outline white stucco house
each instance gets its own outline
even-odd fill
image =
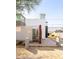
[[[42,39],[45,39],[45,19],[26,19],[26,26],[33,27],[31,28],[35,29],[33,28],[38,29],[39,27],[40,24],[42,26],[41,30],[42,28]]]
[[[40,33],[39,31],[39,25],[41,25],[41,36],[43,37],[41,39],[45,39],[45,19],[40,17],[40,18],[31,19],[31,18],[30,19],[25,18],[19,14],[20,16],[19,16],[20,18],[19,18],[20,20],[16,22],[16,40],[29,40],[29,41],[32,41],[33,39],[34,34],[37,35],[37,37],[39,37],[39,34],[35,34],[37,31],[38,30],[38,33]],[[35,29],[35,33],[33,31],[32,29]],[[38,38],[36,38],[37,40]],[[18,18],[17,18],[18,19]],[[34,34],[33,33],[34,33]],[[38,41],[39,41],[39,40]]]
[[[35,42],[34,41],[38,42],[42,41],[43,42],[39,45],[40,44],[33,44],[35,45],[31,44],[29,45],[33,46],[31,45],[36,46],[38,46],[36,45],[41,46],[56,46],[56,42],[52,41],[48,39],[46,39],[45,34],[46,36],[45,32],[46,34],[45,29],[46,23],[45,25],[46,21],[45,18],[41,16],[39,17],[41,18],[33,18],[35,19],[30,18],[26,18],[23,16],[22,16],[19,14],[20,15],[19,18],[20,16],[19,21],[16,21],[16,40],[20,40],[18,41],[22,40],[20,41],[25,41],[25,45],[28,46],[29,42],[33,42],[31,41]],[[49,27],[48,28],[48,32],[51,32],[56,30],[57,29],[61,29],[63,28],[59,28],[55,27],[57,28]],[[39,30],[40,28],[39,27],[41,24],[41,31]],[[18,18],[17,17],[17,19],[18,19]],[[40,39],[40,37],[41,37],[41,38]]]

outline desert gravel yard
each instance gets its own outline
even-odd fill
[[[29,47],[29,49],[28,50],[23,47],[17,47],[16,50],[16,59],[63,59],[63,51],[61,47]]]

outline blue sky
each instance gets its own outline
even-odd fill
[[[34,11],[33,9],[30,14],[29,13],[29,16],[26,11],[26,15],[28,15],[27,17],[28,19],[28,17],[31,18],[36,18],[37,17],[38,18],[40,13],[45,13],[46,15],[46,20],[48,21],[48,25],[51,26],[54,24],[62,24],[63,26],[63,0],[42,0],[40,4],[41,5],[36,6]]]

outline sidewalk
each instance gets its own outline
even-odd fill
[[[42,39],[42,43],[41,44],[37,43],[29,43],[29,46],[57,46],[55,41],[48,39]]]

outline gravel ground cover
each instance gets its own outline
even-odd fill
[[[16,59],[63,59],[63,51],[62,47],[30,47],[27,49],[26,49],[23,47],[16,47]]]

